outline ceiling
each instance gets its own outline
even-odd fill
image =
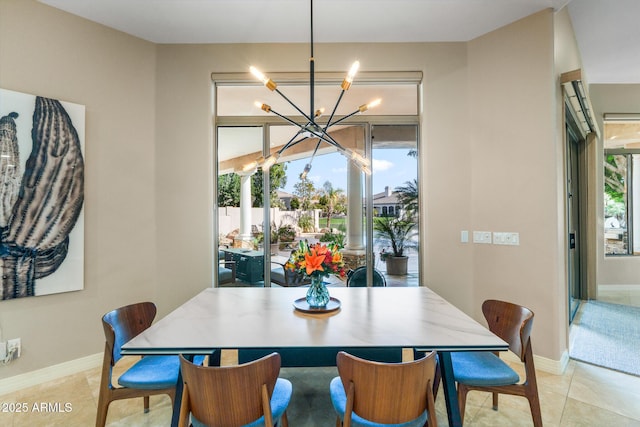
[[[314,42],[412,42],[467,41],[550,6],[556,10],[568,5],[581,53],[586,80],[590,83],[640,83],[640,26],[635,22],[640,14],[640,0],[393,0],[316,0],[314,7]],[[155,43],[220,43],[305,42],[309,41],[309,2],[297,0],[38,0],[43,3]]]

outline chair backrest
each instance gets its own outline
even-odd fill
[[[367,281],[366,266],[361,266],[350,272],[347,279],[347,287],[367,287]],[[384,276],[381,272],[373,268],[373,287],[382,287],[386,286],[386,280]]]
[[[272,425],[270,400],[280,370],[281,360],[279,353],[272,353],[260,359],[240,365],[216,367],[194,365],[182,356],[180,357],[184,386],[180,418],[181,422],[191,413],[197,420],[211,427],[234,426],[239,426],[247,424],[258,419],[264,415],[266,426]]]
[[[352,398],[353,405],[352,410],[360,416],[372,422],[384,424],[397,424],[407,422],[418,418],[428,407],[428,396],[432,393],[431,388],[435,374],[435,352],[429,353],[424,357],[415,361],[400,363],[384,363],[365,360],[340,351],[337,356],[337,365],[339,374],[347,396],[347,411]]]
[[[533,324],[534,313],[527,308],[519,305],[508,302],[496,300],[486,300],[482,305],[482,310],[488,324],[490,330],[509,344],[509,349],[517,355],[524,362],[527,346],[530,345],[530,336]]]
[[[120,352],[123,345],[143,331],[151,326],[157,311],[155,304],[151,302],[142,302],[118,308],[104,315],[102,321],[107,344],[111,348],[112,358],[111,362],[112,366],[122,357]]]

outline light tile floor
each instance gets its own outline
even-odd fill
[[[640,378],[571,360],[565,374],[555,375],[540,371],[537,374],[544,426],[600,426],[609,427],[640,426]],[[30,427],[55,426],[91,426],[95,424],[95,419],[100,377],[100,368],[89,370],[0,397],[0,426]],[[336,373],[335,368],[321,369],[311,385],[306,384],[303,394],[296,394],[295,376],[301,373],[283,369],[283,376],[294,377],[294,394],[289,413],[290,427],[317,427],[335,425],[328,393],[328,383]],[[526,399],[501,395],[499,411],[491,410],[491,396],[485,393],[471,392],[468,397],[465,427],[531,426],[532,422]],[[171,402],[167,396],[151,397],[151,411],[147,414],[143,414],[141,398],[111,403],[107,421],[107,426],[168,426],[171,415]],[[437,397],[438,426],[447,426],[442,393]],[[123,360],[117,371],[124,369],[131,360]],[[514,368],[521,371],[520,367],[514,363]],[[317,416],[309,413],[318,411]]]

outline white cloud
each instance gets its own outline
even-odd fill
[[[373,158],[372,165],[372,170],[375,172],[380,172],[391,169],[394,165],[392,162],[386,160],[374,159]]]
[[[321,181],[322,177],[321,175],[317,174],[318,175],[313,175],[309,174],[308,176],[307,174],[307,179],[314,183],[314,185],[318,184]]]

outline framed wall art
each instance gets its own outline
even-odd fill
[[[84,221],[83,212],[84,190],[84,140],[85,106],[62,101],[8,90],[0,89],[0,274],[0,300],[5,300],[80,290],[84,288]]]

